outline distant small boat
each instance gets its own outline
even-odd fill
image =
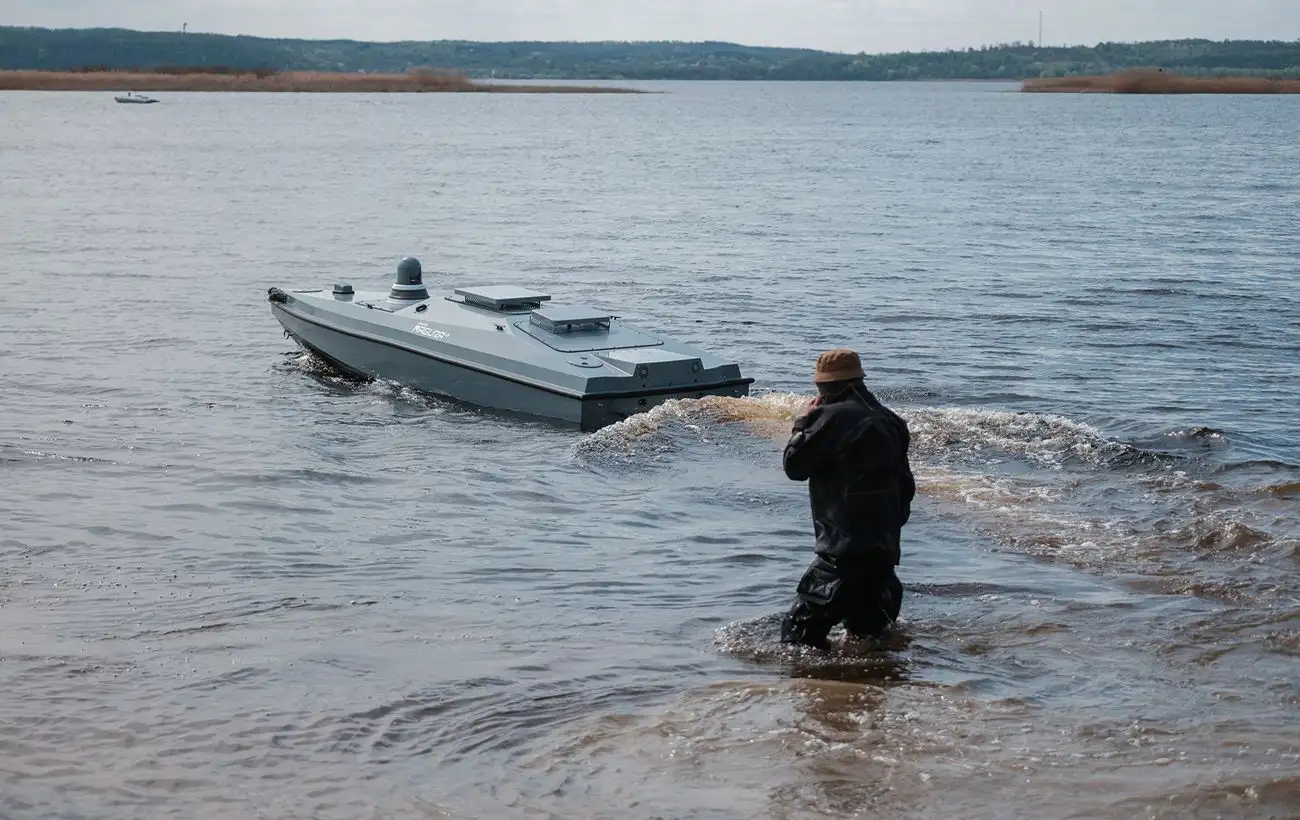
[[[116,102],[121,103],[145,104],[154,103],[158,103],[157,99],[144,95],[137,94],[129,90],[125,95],[119,95],[114,98]]]

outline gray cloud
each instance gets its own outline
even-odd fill
[[[583,40],[626,39],[726,40],[758,45],[803,46],[853,52],[955,48],[1037,38],[1038,10],[1044,11],[1044,40],[1048,45],[1182,37],[1300,39],[1300,0],[919,0],[528,0],[6,0],[0,23],[60,27],[116,26],[155,30],[177,30],[186,22],[189,30],[291,37],[368,39]]]

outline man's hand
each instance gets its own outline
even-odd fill
[[[797,431],[803,428],[807,421],[806,417],[813,409],[823,404],[822,396],[819,394],[808,402],[800,413],[796,415],[794,419],[793,430]]]

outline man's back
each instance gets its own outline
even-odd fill
[[[915,487],[908,458],[910,434],[905,421],[883,405],[860,383],[837,399],[815,407],[796,421],[783,455],[783,468],[791,480],[808,480],[816,540],[816,553],[829,558],[885,559],[891,567],[899,562],[899,530],[908,521]]]

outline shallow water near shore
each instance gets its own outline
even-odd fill
[[[0,93],[0,236],[5,378],[0,414],[0,816],[7,818],[703,817],[1292,817],[1300,812],[1300,438],[1293,398],[1300,378],[1294,138],[1300,111],[1295,97],[1134,97],[1013,94],[1016,85],[644,83],[655,95],[166,95],[158,106],[115,106],[109,94]],[[294,349],[268,313],[267,286],[384,285],[405,254],[420,257],[431,287],[512,282],[610,308],[626,319],[737,359],[758,381],[751,399],[675,402],[593,434],[491,414],[385,383],[355,384]],[[903,544],[904,620],[886,646],[845,644],[830,655],[776,645],[777,622],[812,551],[806,488],[782,476],[779,452],[819,350],[844,344],[862,351],[872,388],[910,423],[919,492]]]

